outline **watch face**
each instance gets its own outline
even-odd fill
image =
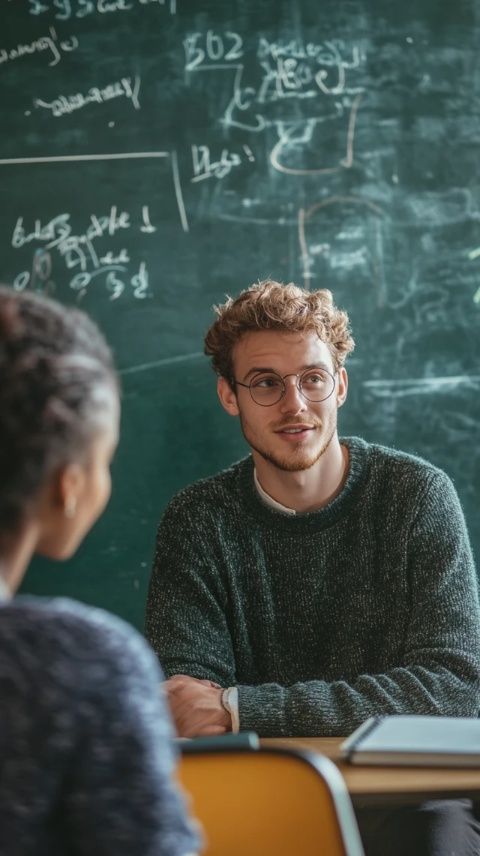
[[[232,708],[231,699],[232,687],[225,689],[222,695],[222,704],[231,716],[232,714]]]
[[[229,688],[225,689],[224,689],[222,693],[221,700],[222,705],[227,712],[231,713],[230,705],[229,700]]]

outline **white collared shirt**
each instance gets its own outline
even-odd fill
[[[270,496],[262,487],[258,479],[256,469],[254,469],[254,480],[255,486],[261,498],[265,503],[271,507],[281,511],[290,515],[296,515],[297,511],[294,509],[285,506],[280,503]]]
[[[12,594],[5,581],[0,573],[0,601],[11,600]]]

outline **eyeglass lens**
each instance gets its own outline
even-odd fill
[[[302,395],[309,401],[320,402],[329,397],[333,391],[335,381],[333,376],[326,370],[321,368],[308,369],[297,377],[297,386]],[[284,379],[279,375],[273,372],[266,372],[257,374],[251,381],[249,386],[251,395],[254,401],[260,405],[267,406],[277,403],[284,395],[286,388]]]

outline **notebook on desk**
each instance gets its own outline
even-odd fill
[[[389,716],[370,718],[342,743],[340,748],[342,757],[352,763],[360,765],[387,765],[455,767],[480,767],[480,718],[465,718],[409,715],[393,715]]]

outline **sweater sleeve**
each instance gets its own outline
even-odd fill
[[[477,717],[480,705],[480,616],[477,579],[464,518],[457,495],[449,478],[437,470],[429,481],[416,510],[407,545],[407,567],[411,606],[411,617],[400,661],[382,674],[360,674],[351,682],[314,680],[285,687],[274,683],[238,687],[241,729],[253,728],[263,736],[346,735],[369,716],[383,714],[423,714]]]
[[[235,684],[235,661],[231,637],[227,622],[228,598],[221,571],[222,556],[216,554],[213,544],[208,541],[208,527],[197,526],[187,505],[179,498],[172,501],[165,513],[158,530],[154,562],[150,581],[146,612],[146,636],[159,658],[162,668],[168,677],[177,674],[187,674],[200,679],[209,679],[225,687]]]
[[[129,632],[123,639],[122,652],[112,652],[113,656],[104,648],[103,663],[90,680],[89,698],[84,696],[79,707],[79,736],[77,755],[71,768],[62,813],[69,840],[75,841],[75,853],[128,856],[186,856],[198,852],[200,840],[194,823],[188,819],[185,802],[175,782],[176,759],[169,716],[160,686],[161,674],[154,657],[141,638]]]

